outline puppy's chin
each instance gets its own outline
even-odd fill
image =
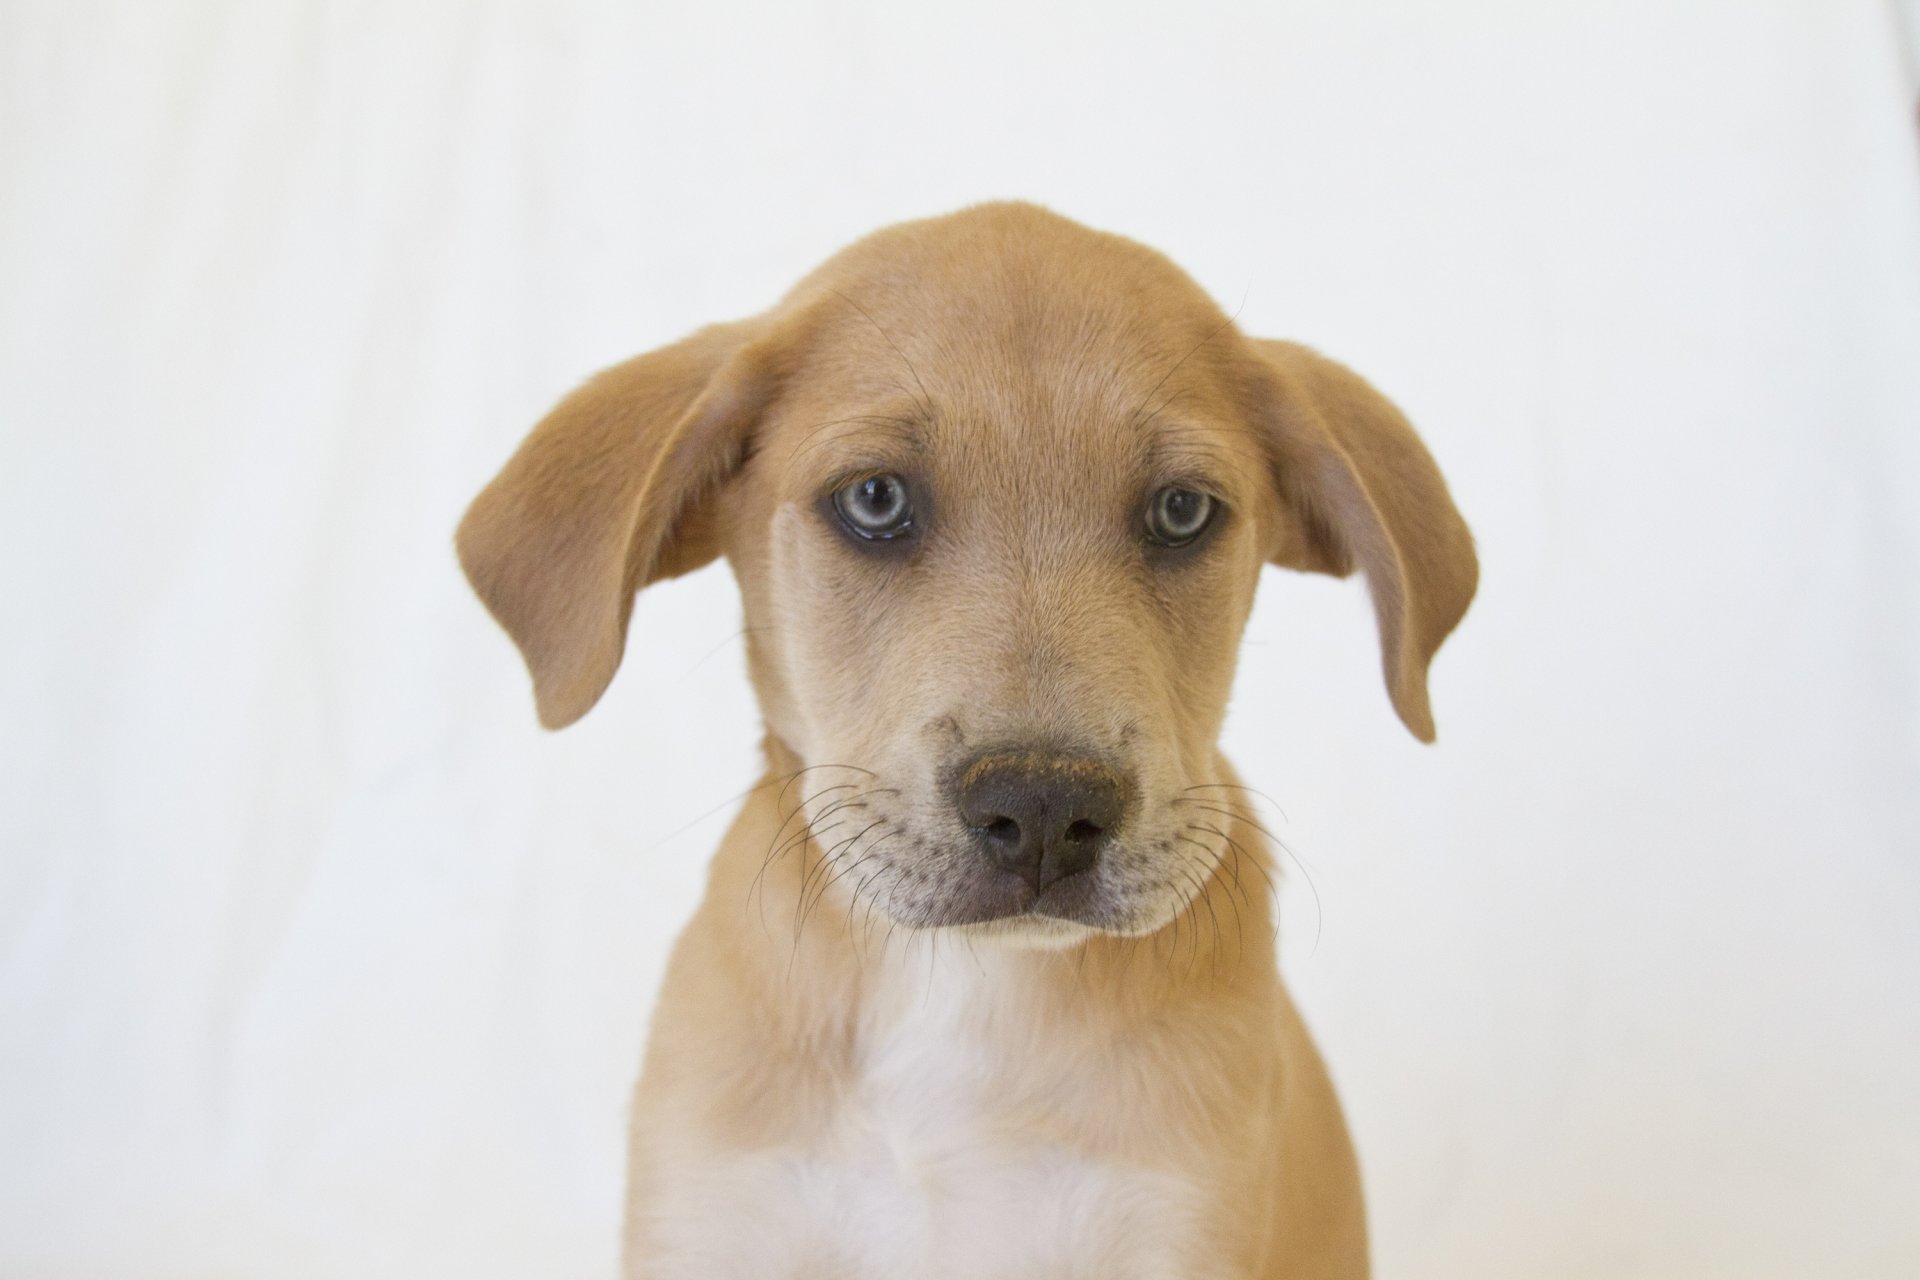
[[[1085,941],[1100,931],[1079,923],[1047,916],[1024,914],[999,919],[954,926],[953,931],[972,939],[1015,950],[1046,951],[1066,950]]]

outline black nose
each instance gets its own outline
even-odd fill
[[[1121,777],[1103,765],[1089,761],[1027,755],[992,755],[976,760],[959,775],[956,803],[963,820],[977,833],[993,862],[1024,877],[1036,892],[1092,866],[1124,812],[1125,792]]]

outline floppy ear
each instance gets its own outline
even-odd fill
[[[1347,368],[1295,343],[1252,340],[1261,367],[1255,380],[1282,494],[1304,522],[1306,541],[1280,550],[1275,562],[1299,569],[1345,576],[1360,567],[1368,579],[1380,631],[1384,674],[1396,712],[1417,738],[1430,743],[1435,735],[1427,688],[1427,671],[1433,655],[1464,614],[1477,588],[1478,568],[1471,534],[1453,503],[1438,468],[1404,416],[1382,394]]]
[[[752,422],[771,397],[775,376],[767,353],[755,345],[759,327],[752,321],[716,326],[602,372],[566,398],[542,420],[468,510],[455,536],[459,559],[475,591],[518,646],[532,675],[540,723],[554,730],[582,717],[601,696],[621,661],[633,598],[640,587],[703,566],[720,554],[719,533],[707,500],[744,457]]]

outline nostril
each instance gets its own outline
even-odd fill
[[[1002,816],[994,819],[982,828],[988,837],[997,841],[1006,842],[1016,841],[1020,835],[1019,823],[1010,818]]]
[[[1085,843],[1104,835],[1105,828],[1093,822],[1084,819],[1075,821],[1068,825],[1064,833],[1066,840],[1072,843]]]

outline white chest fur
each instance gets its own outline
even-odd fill
[[[1025,1036],[1008,1036],[1003,1022],[988,1034],[984,1001],[996,998],[995,980],[964,953],[929,959],[880,1004],[888,1012],[869,1035],[857,1077],[817,1140],[804,1147],[732,1154],[680,1151],[655,1206],[651,1280],[720,1277],[823,1280],[993,1280],[1184,1280],[1208,1274],[1200,1188],[1165,1169],[1104,1155],[1066,1136],[1071,1126],[1036,1123],[1030,1081],[1070,1078],[1077,1064],[1045,1057],[1083,1051],[1059,1046],[1041,1025]]]

